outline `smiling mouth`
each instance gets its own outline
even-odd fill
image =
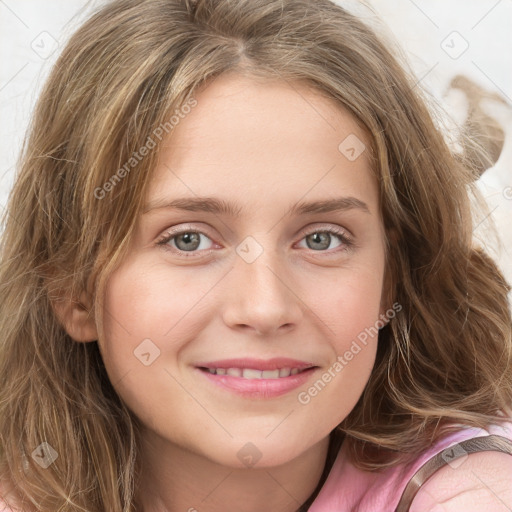
[[[240,358],[236,359],[197,363],[196,370],[211,384],[219,387],[245,399],[256,400],[268,400],[289,394],[295,389],[305,384],[314,374],[319,367],[310,363],[288,358],[276,358],[269,360],[250,358]]]
[[[199,369],[208,373],[218,375],[224,375],[246,379],[280,379],[295,375],[316,367],[311,366],[307,368],[292,368],[288,367],[272,370],[262,370],[247,368],[214,368],[200,367]]]

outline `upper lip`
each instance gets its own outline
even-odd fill
[[[209,368],[213,369],[222,368],[228,369],[229,368],[254,369],[263,371],[266,370],[274,370],[284,368],[293,368],[304,369],[316,366],[311,363],[288,358],[275,358],[266,360],[251,358],[237,358],[235,359],[228,359],[216,361],[200,363],[196,364],[196,367],[203,368]]]

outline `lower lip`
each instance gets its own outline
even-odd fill
[[[275,379],[248,379],[226,375],[221,375],[213,374],[207,371],[196,368],[196,370],[211,382],[230,391],[247,398],[267,399],[280,396],[286,394],[304,384],[311,376],[317,368],[315,367],[303,371],[297,374]]]

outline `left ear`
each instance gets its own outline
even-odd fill
[[[93,312],[92,307],[87,300],[86,294],[82,294],[79,300],[74,300],[69,297],[65,297],[61,300],[56,301],[52,303],[53,308],[60,322],[72,339],[78,342],[90,342],[98,340],[98,334]]]
[[[78,299],[73,297],[65,290],[61,290],[58,294],[50,299],[51,304],[54,311],[61,324],[72,339],[78,342],[91,342],[98,340],[98,334],[94,314],[93,304],[90,293],[84,290]]]

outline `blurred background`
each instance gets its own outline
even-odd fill
[[[488,211],[476,213],[474,235],[498,261],[508,280],[512,281],[512,135],[512,0],[336,0],[339,4],[357,14],[382,33],[407,61],[416,79],[416,86],[424,91],[443,109],[443,130],[456,149],[455,135],[460,128],[474,128],[476,138],[490,149],[493,165],[484,165],[478,184],[488,203]],[[85,18],[103,3],[99,0],[0,0],[0,168],[0,214],[4,209],[14,178],[17,159],[34,104],[44,80],[66,41]],[[495,222],[499,239],[494,239],[487,223],[491,219]]]

